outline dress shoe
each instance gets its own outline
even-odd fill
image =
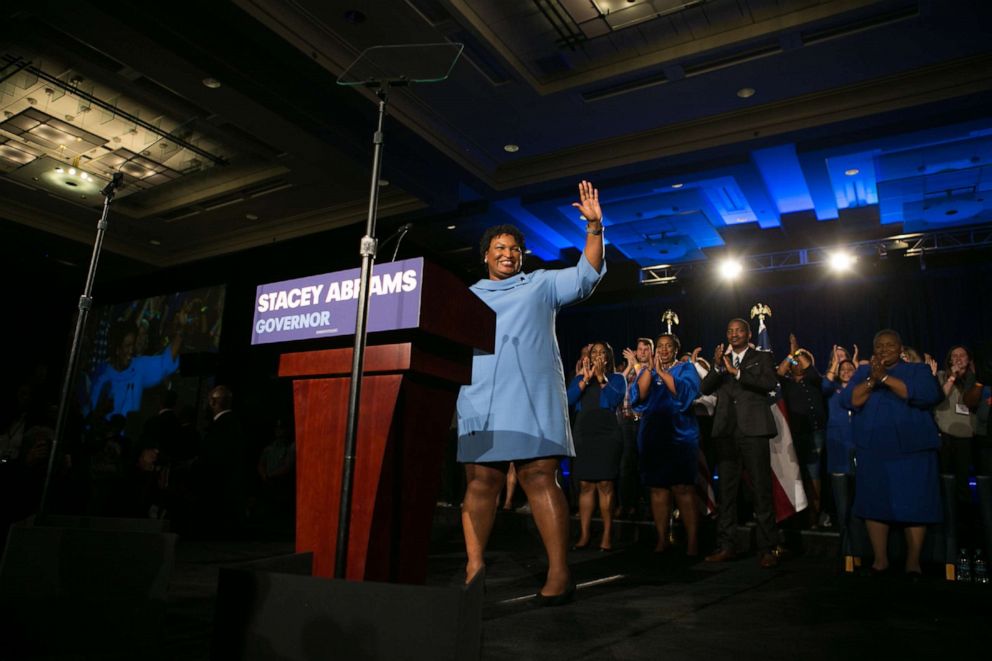
[[[544,595],[539,591],[535,596],[534,605],[539,608],[552,607],[556,607],[566,605],[570,603],[574,600],[576,591],[576,586],[574,582],[570,582],[563,593],[556,595]]]
[[[727,549],[721,549],[705,557],[705,562],[710,563],[719,563],[731,561],[735,558],[735,554],[733,550]]]
[[[761,555],[759,559],[759,564],[761,568],[773,568],[778,566],[779,562],[779,558],[770,552],[766,552]]]

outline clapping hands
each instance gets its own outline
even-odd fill
[[[873,381],[878,382],[887,375],[887,371],[881,359],[877,356],[873,356],[870,361],[870,376]]]

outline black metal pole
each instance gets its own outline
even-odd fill
[[[346,573],[354,467],[354,458],[357,433],[361,384],[367,335],[367,321],[371,274],[376,254],[375,228],[379,196],[381,164],[384,140],[383,127],[387,101],[386,85],[378,89],[376,93],[379,100],[378,125],[373,137],[374,152],[366,231],[360,242],[360,252],[362,259],[350,386],[340,504],[336,546],[335,577],[343,580]]]
[[[93,300],[92,291],[104,237],[108,224],[109,210],[117,189],[123,184],[123,173],[117,172],[101,192],[105,197],[102,214],[97,226],[97,232],[83,293],[79,300],[75,328],[61,393],[56,422],[55,435],[50,452],[44,485],[39,506],[39,516],[44,516],[52,477],[57,449],[64,436],[69,400],[77,366],[82,338]]]

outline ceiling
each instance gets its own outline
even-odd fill
[[[992,7],[977,0],[703,0],[239,0],[203,3],[58,2],[5,3],[0,39],[0,233],[15,223],[88,244],[104,200],[99,191],[114,171],[125,172],[126,184],[113,204],[107,249],[152,267],[166,267],[353,225],[366,217],[376,104],[374,89],[340,87],[335,80],[368,46],[457,42],[465,48],[446,81],[390,89],[379,215],[385,230],[412,219],[410,247],[430,250],[468,269],[481,228],[500,221],[520,225],[538,264],[573,259],[585,237],[571,204],[576,180],[587,177],[599,185],[607,216],[610,259],[640,267],[697,263],[728,252],[768,253],[980,228],[992,223],[992,45],[988,38]],[[403,56],[396,75],[418,76],[414,58]]]

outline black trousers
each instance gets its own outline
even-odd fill
[[[718,515],[718,544],[721,549],[734,550],[734,534],[737,523],[737,498],[740,487],[742,470],[746,470],[750,477],[757,529],[757,546],[759,552],[768,552],[777,542],[773,508],[769,437],[750,437],[737,435],[732,438],[719,438],[718,447],[719,506]]]

